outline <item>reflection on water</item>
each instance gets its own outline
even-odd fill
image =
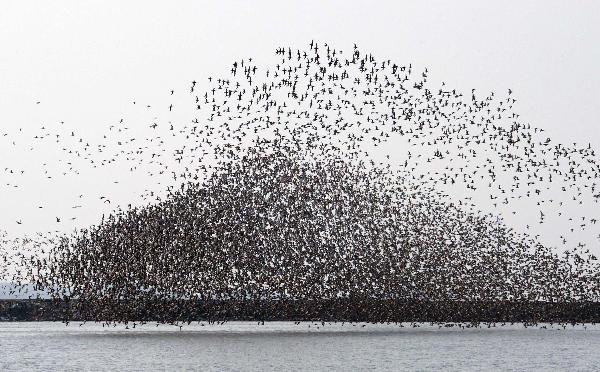
[[[335,324],[274,322],[258,325],[253,322],[231,322],[221,325],[192,324],[183,327],[147,324],[126,330],[124,326],[108,327],[93,323],[65,325],[61,323],[43,322],[0,323],[0,370],[254,370],[354,370],[491,369],[529,370],[538,369],[592,370],[600,367],[596,356],[600,343],[600,326],[529,328],[517,325],[488,328],[442,328],[426,325],[414,329],[408,325]]]

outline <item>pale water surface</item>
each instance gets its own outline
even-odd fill
[[[203,326],[196,324],[183,327],[147,325],[125,330],[123,326],[104,328],[99,324],[88,323],[84,325],[47,322],[28,322],[24,323],[0,323],[0,371],[27,370],[53,371],[108,370],[146,370],[259,371],[271,370],[278,371],[427,370],[600,370],[600,326],[541,329],[516,325],[493,328],[449,329],[426,325],[414,329],[408,325],[402,328],[397,325],[347,325],[335,324],[322,326],[311,323],[272,322],[261,325],[251,322],[232,322],[222,325]]]

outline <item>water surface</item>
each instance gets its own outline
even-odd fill
[[[127,329],[123,326],[103,327],[99,324],[88,323],[81,326],[77,323],[33,322],[13,323],[0,323],[0,371],[25,370],[56,371],[61,370],[153,370],[256,371],[272,370],[280,371],[421,370],[600,370],[600,326],[531,328],[515,325],[490,328],[440,328],[428,325],[413,328],[409,325],[354,325],[302,323],[297,325],[291,322],[272,322],[259,325],[253,322],[230,322],[223,325],[187,325],[182,328],[165,325],[157,326],[150,324]]]

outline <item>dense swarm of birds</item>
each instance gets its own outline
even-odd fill
[[[132,137],[122,119],[103,139],[118,147],[113,154],[106,143],[96,144],[75,134],[52,133],[46,128],[34,139],[59,143],[65,156],[63,174],[77,174],[88,163],[95,168],[123,160],[132,172],[145,166],[150,177],[172,176],[164,198],[148,190],[143,205],[118,208],[95,225],[67,234],[54,232],[14,239],[1,235],[0,280],[42,291],[51,299],[68,305],[63,316],[116,323],[151,319],[161,322],[234,319],[243,315],[255,319],[290,318],[285,306],[293,306],[296,319],[340,320],[326,311],[361,312],[376,302],[386,316],[359,320],[402,321],[392,315],[398,303],[418,303],[435,308],[442,303],[464,304],[453,309],[458,314],[472,314],[472,307],[487,303],[518,303],[538,310],[540,302],[566,305],[600,301],[600,268],[596,258],[583,241],[571,244],[571,238],[593,229],[597,219],[584,209],[600,198],[596,183],[600,170],[593,147],[555,143],[539,129],[521,122],[512,108],[515,101],[511,89],[503,99],[493,93],[480,98],[473,89],[468,95],[444,85],[435,90],[427,80],[428,70],[416,73],[411,65],[400,65],[360,52],[356,44],[350,54],[311,41],[308,50],[276,49],[277,64],[265,70],[250,59],[234,62],[225,78],[209,78],[207,85],[193,81],[188,88],[195,114],[188,124],[151,122],[146,138]],[[521,201],[532,202],[540,225],[551,216],[566,220],[561,250],[541,243],[538,235],[509,227],[499,210],[514,216]],[[377,159],[378,150],[392,143],[402,159]],[[5,186],[15,188],[21,171],[7,167],[3,171],[14,176]],[[476,203],[481,198],[488,200],[495,211],[485,213]],[[151,133],[162,128],[179,141],[169,148],[169,137]],[[572,204],[584,215],[576,217],[566,212]],[[319,303],[328,302],[329,310],[315,313]],[[457,199],[451,192],[459,187],[465,195]],[[111,204],[110,196],[99,197],[103,204]],[[169,113],[178,107],[169,102]]]

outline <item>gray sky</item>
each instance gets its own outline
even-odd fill
[[[55,229],[64,230],[98,222],[99,216],[118,204],[127,205],[154,182],[117,165],[99,170],[84,171],[78,176],[44,178],[44,172],[59,173],[61,154],[48,146],[30,146],[42,126],[92,139],[106,133],[110,125],[118,125],[121,118],[130,127],[144,128],[158,115],[163,122],[183,119],[186,113],[168,113],[166,107],[171,89],[181,93],[181,101],[192,80],[203,82],[208,75],[225,75],[234,60],[251,57],[259,63],[272,63],[275,47],[305,48],[312,39],[349,51],[354,43],[377,56],[404,64],[412,63],[418,70],[428,67],[430,82],[441,82],[468,93],[472,87],[483,93],[491,91],[504,92],[511,88],[518,100],[516,107],[523,121],[545,129],[549,136],[566,143],[590,143],[600,150],[600,132],[597,125],[600,117],[600,2],[595,1],[377,1],[339,1],[236,1],[203,3],[198,1],[157,2],[57,1],[4,2],[0,15],[0,208],[0,228],[14,235]],[[2,173],[5,167],[26,172],[18,178],[19,187],[5,186],[17,177]],[[108,206],[98,198],[108,194],[114,201]],[[56,215],[63,219],[60,225],[55,222]],[[145,104],[153,106],[152,110],[143,110]]]

